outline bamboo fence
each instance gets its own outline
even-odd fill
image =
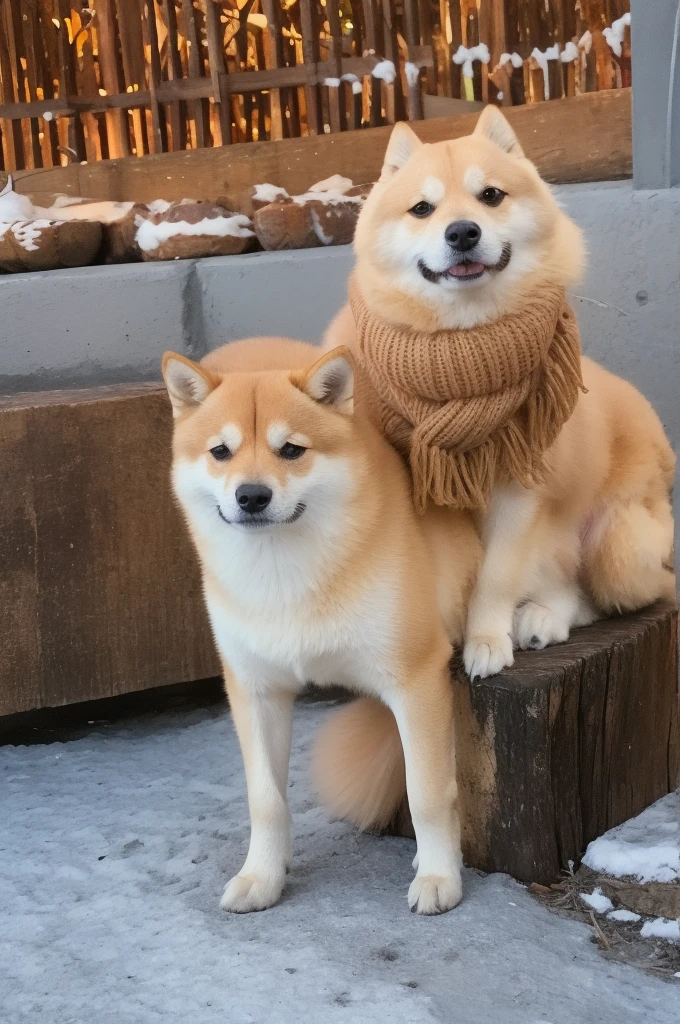
[[[0,169],[6,171],[341,131],[423,117],[423,93],[511,105],[630,85],[630,29],[620,20],[628,11],[628,0],[87,0],[0,0]]]

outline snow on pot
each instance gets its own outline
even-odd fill
[[[212,201],[186,201],[170,206],[165,212],[152,214],[148,219],[137,218],[136,242],[145,261],[180,259],[239,254],[245,251],[251,244],[254,237],[250,219],[244,215],[231,213]]]
[[[352,241],[359,213],[371,186],[352,186],[352,181],[337,174],[314,185],[304,194],[291,197],[283,190],[271,185],[256,185],[252,197],[254,210],[253,223],[260,244],[267,250],[279,250],[347,244]],[[271,195],[270,202],[265,206],[261,202]]]
[[[64,223],[54,210],[44,210],[35,207],[27,197],[14,192],[12,179],[10,175],[5,186],[0,193],[0,269],[10,273],[55,269],[87,265],[96,258],[101,244],[102,230],[100,223],[85,221]]]
[[[78,267],[92,263],[99,251],[102,238],[102,229],[99,223],[86,221],[58,222],[40,218],[31,220],[20,220],[13,223],[0,222],[0,268],[10,273]]]

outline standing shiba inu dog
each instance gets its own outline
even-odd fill
[[[493,485],[487,508],[478,510],[485,554],[469,607],[464,650],[465,665],[471,678],[491,676],[513,663],[513,647],[539,648],[566,640],[572,628],[611,613],[638,609],[661,597],[673,600],[671,486],[675,460],[656,413],[635,388],[584,358],[581,372],[587,392],[576,395],[554,442],[541,454],[546,472],[528,487],[508,479]],[[456,331],[458,339],[470,331],[500,328],[553,293],[559,296],[579,276],[584,261],[580,232],[561,210],[535,168],[525,157],[509,124],[495,107],[486,107],[472,137],[424,146],[404,123],[394,127],[382,172],[359,218],[355,242],[357,260],[354,278],[368,314],[380,323],[418,332],[422,352],[431,332]],[[350,306],[344,308],[329,329],[327,343],[363,351]],[[513,370],[514,352],[508,351],[503,365]]]
[[[449,675],[450,639],[462,636],[464,608],[479,554],[477,535],[468,517],[442,508],[419,520],[411,503],[408,474],[398,455],[353,405],[354,375],[351,355],[342,348],[319,359],[319,349],[283,339],[260,339],[222,347],[198,365],[172,352],[164,356],[163,371],[175,417],[173,483],[201,562],[206,604],[224,668],[226,687],[245,762],[252,836],[245,865],[226,887],[221,906],[235,912],[262,910],[279,900],[292,855],[287,790],[293,699],[306,682],[343,683],[374,698],[361,704],[370,719],[383,700],[396,718],[405,756],[405,777],[418,846],[418,868],[407,897],[411,908],[428,915],[452,909],[461,899],[461,861],[452,731],[452,699]],[[351,803],[365,824],[386,818],[404,793],[404,765],[368,755],[360,765],[349,747],[342,752],[366,783],[361,799]],[[433,567],[429,544],[436,544],[438,565]]]

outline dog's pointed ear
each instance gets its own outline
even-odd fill
[[[173,409],[173,414],[176,419],[184,412],[201,404],[218,384],[219,379],[198,364],[179,354],[169,351],[164,354],[162,362],[162,373]]]
[[[413,153],[423,145],[415,133],[406,122],[397,122],[392,131],[385,156],[383,166],[379,180],[383,182],[388,181],[404,166]]]
[[[333,408],[337,411],[350,416],[353,412],[354,380],[354,361],[350,350],[345,346],[340,346],[327,353],[306,372],[298,385],[302,391],[316,402]]]
[[[481,135],[510,155],[521,158],[524,154],[516,135],[509,122],[496,106],[489,104],[483,110],[472,135]]]

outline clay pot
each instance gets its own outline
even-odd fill
[[[98,222],[84,221],[57,222],[38,219],[30,221],[18,221],[8,226],[0,239],[0,267],[10,273],[68,268],[88,265],[96,259],[102,242],[102,227]]]
[[[254,236],[249,219],[243,215],[234,214],[210,201],[184,202],[171,206],[165,213],[148,216],[137,228],[135,240],[144,261],[151,261],[196,258],[241,254],[251,246]],[[193,233],[191,229],[198,226],[198,230]]]

